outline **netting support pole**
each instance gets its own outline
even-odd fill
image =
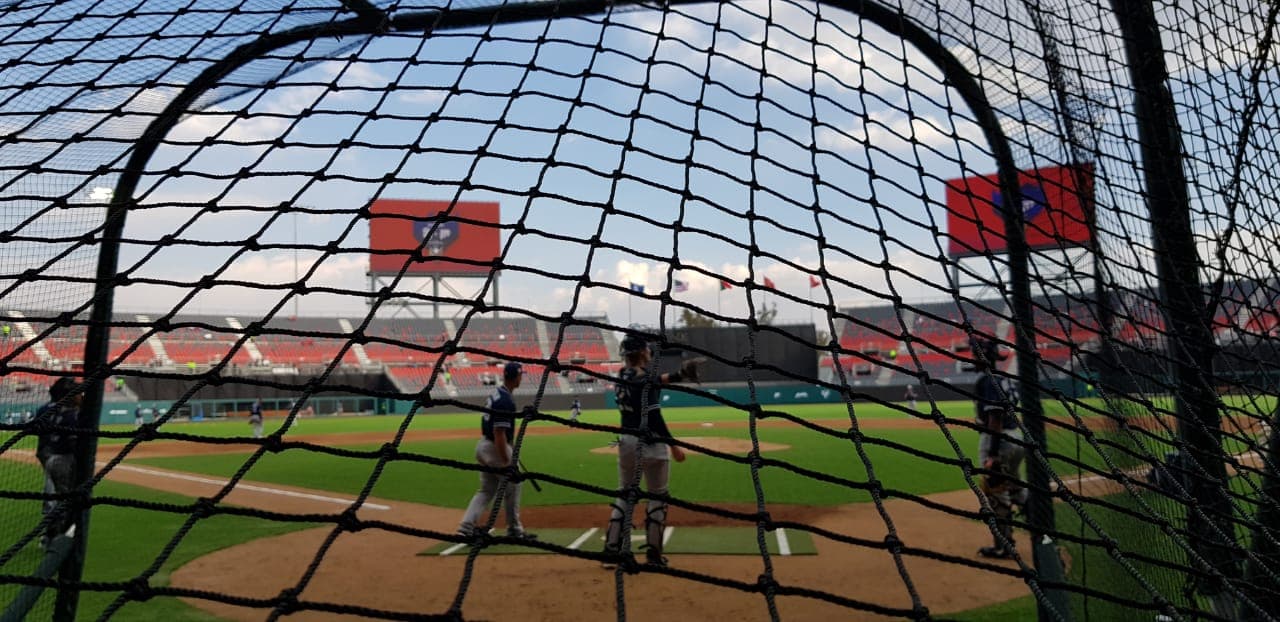
[[[1198,466],[1188,474],[1186,485],[1193,502],[1188,506],[1188,526],[1195,552],[1206,561],[1214,578],[1197,582],[1197,591],[1213,600],[1214,611],[1227,618],[1235,619],[1236,603],[1229,597],[1226,582],[1240,579],[1239,547],[1231,518],[1233,507],[1227,492],[1226,457],[1221,445],[1221,421],[1214,387],[1212,361],[1216,348],[1207,318],[1200,274],[1201,264],[1194,239],[1177,114],[1170,90],[1159,26],[1151,3],[1143,0],[1111,0],[1124,44],[1134,90],[1134,108],[1161,300],[1167,323],[1167,353],[1172,363],[1179,437]]]
[[[319,37],[372,32],[382,26],[377,17],[365,12],[362,17],[346,21],[307,26],[264,37],[239,47],[222,60],[207,68],[174,98],[148,126],[137,142],[119,178],[105,216],[101,234],[91,314],[85,342],[84,361],[85,385],[79,427],[94,431],[98,430],[103,402],[104,381],[112,374],[107,362],[114,294],[121,281],[117,273],[120,247],[127,213],[147,164],[169,132],[193,106],[198,98],[236,68],[275,49]],[[71,509],[76,513],[74,542],[59,571],[59,578],[66,586],[58,590],[53,617],[54,622],[74,622],[78,605],[79,588],[86,556],[90,517],[90,483],[94,476],[97,447],[97,433],[80,434],[77,443],[77,491],[80,496]]]
[[[1017,359],[1017,372],[1023,419],[1031,449],[1027,476],[1030,492],[1027,508],[1036,576],[1026,579],[1037,596],[1038,615],[1041,620],[1071,620],[1071,611],[1067,593],[1057,589],[1046,589],[1039,581],[1062,584],[1065,574],[1055,544],[1045,535],[1054,532],[1053,502],[1050,493],[1043,409],[1040,394],[1030,287],[1029,249],[1025,238],[1018,171],[1011,148],[994,109],[977,79],[938,39],[899,12],[873,1],[843,0],[830,3],[862,17],[911,44],[940,68],[948,85],[956,90],[969,108],[983,132],[997,165],[999,187],[1004,201],[1003,215],[1007,239],[1011,302]]]
[[[1257,509],[1251,540],[1253,555],[1246,566],[1244,575],[1246,589],[1253,588],[1250,595],[1257,607],[1246,612],[1242,618],[1250,622],[1260,622],[1267,619],[1263,612],[1274,614],[1280,611],[1280,586],[1275,585],[1273,574],[1280,566],[1280,548],[1275,544],[1280,534],[1280,477],[1277,467],[1280,463],[1280,407],[1270,417],[1270,431],[1257,451],[1264,454],[1264,467],[1261,485],[1261,498],[1256,505]]]
[[[127,213],[146,166],[169,132],[196,105],[197,99],[238,68],[274,50],[319,38],[375,34],[386,29],[427,32],[500,22],[519,22],[554,16],[571,16],[600,10],[602,4],[592,0],[567,0],[528,4],[520,10],[500,15],[496,8],[464,9],[448,11],[430,10],[396,15],[394,19],[365,0],[345,0],[344,5],[358,15],[354,18],[304,26],[269,34],[244,44],[205,69],[173,98],[140,135],[118,180],[102,225],[91,312],[84,353],[84,390],[79,427],[96,432],[80,435],[77,442],[77,490],[81,496],[71,510],[76,514],[74,542],[59,570],[59,578],[66,586],[58,590],[53,615],[54,622],[74,622],[89,535],[90,483],[94,476],[104,381],[112,374],[107,362],[115,289],[122,284],[117,274],[120,248]]]

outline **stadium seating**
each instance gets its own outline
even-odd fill
[[[364,342],[362,356],[351,346],[342,355],[341,364],[383,367],[403,387],[422,387],[437,363],[448,364],[448,386],[464,394],[486,392],[499,380],[501,364],[514,358],[529,362],[548,359],[558,342],[557,364],[571,364],[607,378],[569,369],[547,386],[548,391],[574,390],[581,382],[605,385],[618,368],[618,353],[610,347],[611,337],[595,326],[575,323],[563,326],[530,318],[478,317],[451,319],[373,318],[358,335],[347,334],[366,322],[355,319],[280,316],[256,326],[251,315],[240,318],[192,314],[168,318],[177,327],[157,332],[149,316],[117,313],[108,355],[123,368],[162,365],[204,367],[228,359],[232,364],[297,368],[330,363],[350,341]],[[921,373],[962,383],[973,371],[967,360],[969,330],[1014,342],[1007,303],[997,300],[921,303],[898,307],[888,303],[840,309],[835,322],[847,378],[886,385],[909,382]],[[1057,294],[1033,299],[1037,349],[1046,374],[1061,375],[1078,364],[1077,354],[1091,350],[1105,333],[1089,296]],[[81,364],[88,322],[60,325],[55,314],[28,311],[5,316],[11,329],[0,338],[0,359],[9,365],[37,369]],[[1275,282],[1227,282],[1211,318],[1220,343],[1262,338],[1280,332],[1280,289]],[[1165,324],[1151,292],[1134,291],[1109,301],[1114,317],[1110,330],[1119,345],[1140,348],[1158,347]],[[820,362],[823,378],[833,377],[833,358],[823,353]],[[37,380],[9,373],[8,385]],[[541,373],[542,366],[525,365],[529,374]],[[453,350],[443,361],[440,355],[447,343]],[[237,346],[246,331],[257,335]]]
[[[364,346],[367,356],[374,362],[389,365],[412,365],[433,362],[439,357],[427,348],[438,348],[450,338],[443,321],[438,319],[373,319],[365,330],[366,335],[375,339]],[[392,343],[398,341],[408,345]]]
[[[473,317],[469,321],[462,335],[461,347],[471,350],[482,350],[496,353],[495,360],[511,357],[534,358],[540,359],[545,357],[538,339],[537,328],[534,320],[525,318],[489,318]]]

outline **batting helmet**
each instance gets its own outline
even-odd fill
[[[993,340],[978,336],[973,336],[970,341],[972,355],[973,355],[977,362],[990,364],[999,361],[1005,360],[1009,356],[1001,348],[999,343]]]
[[[511,378],[521,376],[523,373],[523,368],[521,364],[517,362],[508,362],[504,367],[503,372],[504,378]]]
[[[61,400],[73,391],[78,385],[76,379],[69,377],[61,377],[52,384],[49,390],[51,399],[56,402]]]

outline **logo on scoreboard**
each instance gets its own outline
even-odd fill
[[[425,241],[426,249],[431,256],[442,255],[459,237],[459,222],[434,219],[421,220],[414,223],[414,233],[416,240]]]
[[[1042,187],[1037,184],[1025,184],[1020,188],[1023,217],[1024,221],[1030,221],[1046,210],[1048,202]],[[993,206],[998,216],[1002,213],[1003,205],[1002,193],[997,190],[992,193]]]

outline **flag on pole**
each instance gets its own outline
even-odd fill
[[[645,290],[644,285],[637,283],[633,282],[629,284],[630,291],[638,293],[644,293]]]
[[[720,288],[719,286],[720,291],[728,290],[733,288],[733,285],[728,282],[722,279],[720,282]]]
[[[673,289],[675,293],[680,293],[687,292],[689,288],[688,282],[677,279],[673,279]]]
[[[770,289],[776,289],[776,285],[769,277],[765,276],[763,280],[764,287]]]
[[[809,279],[809,284],[810,288],[815,288],[821,286],[821,281],[816,277],[810,274]]]

